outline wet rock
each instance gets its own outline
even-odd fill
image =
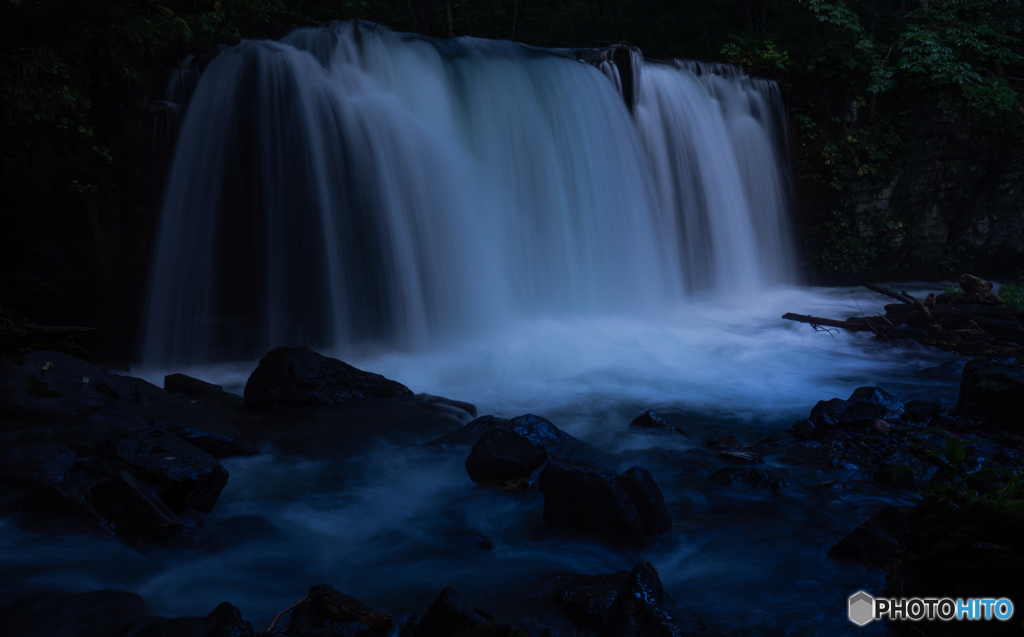
[[[540,474],[538,485],[544,496],[544,518],[549,524],[572,528],[636,546],[643,546],[647,540],[641,519],[631,499],[614,473],[603,466],[583,460],[565,460],[554,458],[549,461]]]
[[[114,418],[135,429],[141,429],[149,423],[159,423],[193,444],[218,457],[256,453],[256,448],[233,428],[215,417],[173,394],[140,379],[110,373],[95,365],[64,353],[43,351],[18,358],[8,357],[0,359],[0,415],[12,418],[12,425],[23,421],[31,431],[41,426],[54,427],[58,433],[53,438],[77,452],[79,432],[73,425],[86,418]],[[69,428],[67,436],[60,435],[61,428]],[[40,371],[48,362],[51,366],[46,372]]]
[[[513,419],[503,424],[489,428],[475,444],[464,466],[473,482],[501,482],[519,479],[530,480],[549,458],[550,455],[574,456],[574,447],[582,444],[570,435],[563,432],[547,420],[531,414],[527,414]]]
[[[1024,362],[999,359],[974,359],[965,366],[961,380],[958,401],[953,413],[976,418],[984,418],[988,423],[1018,432],[1024,432],[1024,418],[1021,414],[1024,403]]]
[[[892,429],[892,425],[884,420],[874,420],[870,426],[872,433],[883,434],[889,433]]]
[[[311,630],[301,633],[301,637],[369,637],[372,633],[371,629],[366,624],[356,621],[343,622],[345,623],[331,625]]]
[[[599,633],[600,637],[692,637],[709,635],[708,631],[697,617],[687,609],[675,603],[664,590],[656,570],[648,562],[641,562],[630,572],[609,609],[604,625]]]
[[[391,628],[384,632],[378,633],[377,637],[414,637],[419,618],[416,614],[410,613],[400,613],[393,615]]]
[[[204,396],[215,395],[223,393],[223,387],[213,384],[188,376],[184,374],[177,373],[165,376],[164,381],[164,389],[168,391],[187,395],[188,396]]]
[[[555,604],[578,629],[599,631],[605,620],[608,611],[618,594],[619,589],[629,575],[628,570],[616,573],[591,576],[580,574],[557,573],[550,584],[552,590],[546,597]]]
[[[245,405],[256,409],[273,410],[286,405],[329,405],[371,398],[379,398],[413,394],[407,387],[380,375],[360,370],[341,361],[323,356],[306,347],[277,347],[261,359],[257,369],[250,375],[244,391]]]
[[[42,441],[0,449],[0,481],[28,484],[44,483],[49,484],[61,482],[72,468],[76,459],[75,453],[63,445],[52,441]]]
[[[653,410],[648,410],[641,414],[632,421],[629,426],[630,429],[666,429],[669,427],[668,423]]]
[[[907,526],[908,518],[905,512],[890,505],[886,505],[829,550],[828,557],[832,559],[860,564],[872,568],[878,568],[890,574],[897,564],[897,551],[901,534]]]
[[[328,617],[315,606],[312,601],[307,600],[299,604],[289,612],[288,628],[286,632],[289,635],[302,635],[327,626],[329,622]]]
[[[905,405],[905,410],[901,418],[902,421],[909,423],[926,423],[931,418],[945,412],[940,404],[935,402],[915,400],[916,401],[908,401]]]
[[[218,605],[207,617],[184,617],[168,619],[159,619],[131,633],[132,637],[204,637],[254,637],[254,631],[250,622],[244,620],[239,609],[226,601]]]
[[[109,521],[119,535],[128,540],[145,539],[161,539],[172,535],[183,529],[183,522],[165,503],[151,487],[140,482],[126,471],[121,471],[115,475],[103,479],[88,489],[86,496],[89,503],[104,519]]]
[[[619,482],[633,504],[640,519],[643,531],[649,537],[662,535],[671,530],[673,523],[673,518],[665,503],[664,496],[649,471],[640,467],[632,467],[618,476]]]
[[[744,485],[756,487],[763,487],[769,484],[770,479],[767,473],[751,465],[743,465],[720,469],[711,474],[706,481],[724,486],[729,486]]]
[[[386,630],[392,626],[392,614],[375,609],[329,585],[322,584],[311,587],[308,596],[315,608],[327,616],[332,623],[342,624],[348,622],[355,621],[364,623],[374,631]]]
[[[180,515],[188,509],[208,514],[213,508],[228,479],[228,473],[213,456],[157,425],[110,441],[104,447],[103,460],[113,466],[127,468],[132,475],[155,486],[161,498],[171,510]]]
[[[428,609],[416,628],[415,637],[449,637],[488,623],[487,619],[476,610],[471,607],[458,591],[450,587],[446,587]]]
[[[723,437],[715,437],[708,439],[705,443],[706,447],[710,449],[723,451],[738,450],[742,449],[742,444],[732,436],[725,436]]]
[[[799,421],[792,426],[792,431],[795,436],[804,440],[817,440],[819,436],[818,432],[813,422],[805,419]]]
[[[885,391],[877,387],[862,387],[855,390],[848,400],[849,404],[847,410],[857,408],[858,403],[866,403],[880,406],[886,409],[885,414],[881,419],[888,419],[892,420],[897,419],[901,416],[905,409],[904,404]],[[848,418],[852,420],[856,418]]]
[[[473,420],[458,430],[435,439],[426,444],[433,446],[452,446],[475,445],[485,433],[509,423],[508,419],[499,418],[492,415],[485,415]]]
[[[965,273],[959,276],[959,284],[964,293],[971,294],[990,294],[994,284],[967,273]]]

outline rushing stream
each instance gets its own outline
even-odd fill
[[[789,308],[837,317],[877,311],[885,301],[848,290],[783,288],[731,299],[706,298],[645,321],[626,318],[539,319],[480,340],[445,343],[432,353],[379,355],[351,361],[424,391],[476,402],[481,412],[512,416],[529,411],[543,415],[573,434],[617,455],[618,469],[640,464],[655,474],[677,523],[669,534],[640,553],[555,534],[543,523],[539,493],[517,494],[473,485],[463,467],[467,449],[442,450],[418,445],[381,445],[370,453],[339,461],[281,454],[269,448],[260,456],[225,460],[232,475],[204,533],[186,546],[135,550],[109,538],[36,536],[8,527],[0,537],[3,570],[17,574],[18,585],[81,590],[114,586],[140,592],[164,615],[205,614],[218,601],[229,599],[259,628],[316,582],[328,582],[383,607],[422,613],[443,586],[453,585],[498,616],[512,620],[534,607],[533,586],[554,571],[597,573],[628,569],[641,559],[653,562],[672,595],[730,634],[822,634],[849,629],[843,611],[846,596],[859,588],[881,589],[882,575],[824,559],[830,546],[892,496],[859,471],[821,469],[828,457],[810,448],[780,451],[763,447],[768,470],[786,475],[794,486],[782,496],[756,489],[694,489],[721,464],[696,452],[710,435],[732,434],[745,443],[781,435],[820,398],[845,397],[859,385],[880,385],[904,400],[939,396],[955,400],[958,373],[949,355],[881,344],[859,335],[822,333],[776,318]],[[254,362],[177,368],[240,393]],[[690,436],[631,433],[626,426],[639,411],[653,407]],[[168,369],[134,370],[158,384]],[[812,489],[811,485],[839,479],[846,489]]]

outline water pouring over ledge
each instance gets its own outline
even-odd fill
[[[631,68],[635,99],[632,115],[617,90],[616,73],[577,62],[568,51],[543,51],[511,43],[469,39],[436,41],[337,22],[328,29],[302,29],[277,42],[247,42],[218,56],[202,75],[185,115],[170,172],[151,279],[142,351],[145,365],[164,366],[256,357],[277,344],[307,344],[344,353],[369,345],[411,352],[446,338],[492,331],[504,323],[544,316],[640,315],[674,306],[693,293],[750,291],[794,278],[787,219],[787,176],[777,89],[769,83],[744,78],[737,70],[715,75],[690,64],[646,63],[636,54]]]

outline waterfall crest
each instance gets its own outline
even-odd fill
[[[794,275],[786,214],[788,204],[784,122],[775,85],[745,77],[735,69],[716,74],[688,63],[654,63],[632,58],[633,114],[624,103],[619,72],[609,63],[597,69],[560,52],[471,38],[435,41],[351,23],[335,23],[329,28],[297,30],[279,42],[248,41],[219,55],[202,74],[185,113],[167,183],[151,278],[142,345],[143,363],[165,365],[253,357],[279,344],[303,344],[344,350],[369,345],[408,350],[519,318],[543,315],[653,312],[699,291],[737,291],[790,280]]]

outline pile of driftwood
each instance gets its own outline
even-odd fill
[[[845,321],[788,313],[781,318],[811,324],[817,331],[834,328],[863,332],[873,332],[876,339],[886,341],[913,340],[928,346],[970,356],[986,355],[1000,357],[1024,356],[1024,311],[1004,305],[1002,298],[991,293],[993,284],[969,274],[962,274],[959,279],[962,292],[931,294],[923,301],[906,293],[871,284],[864,286],[873,291],[896,299],[899,303],[885,305],[885,315],[852,317]]]

